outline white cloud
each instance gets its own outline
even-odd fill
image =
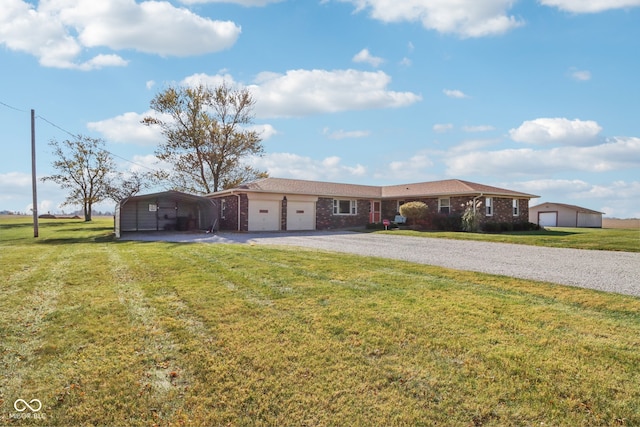
[[[533,180],[521,182],[518,183],[518,188],[526,192],[542,195],[546,193],[567,193],[579,191],[584,191],[593,187],[585,181],[576,179],[575,180],[559,179],[540,179],[538,180]]]
[[[230,74],[209,75],[202,73],[194,74],[183,79],[180,84],[194,86],[201,84],[214,87],[224,84],[232,87],[249,89],[256,101],[255,112],[259,118],[294,117],[354,110],[381,108],[398,108],[410,105],[421,100],[422,96],[409,92],[394,92],[386,89],[392,79],[382,71],[366,72],[349,69],[329,71],[325,70],[299,70],[288,70],[285,74],[262,72],[257,75],[253,84],[247,85],[235,81]]]
[[[154,111],[147,111],[146,113],[140,114],[133,112],[128,112],[112,118],[100,121],[92,122],[87,123],[87,128],[91,130],[99,132],[109,141],[119,143],[130,143],[139,145],[154,146],[165,139],[158,127],[154,126],[147,126],[141,123],[144,117],[149,116],[157,117],[159,115]],[[163,120],[171,120],[170,116],[166,116]]]
[[[328,157],[322,160],[318,160],[290,153],[269,153],[262,157],[255,156],[247,160],[247,163],[261,170],[266,170],[271,176],[285,178],[291,178],[311,180],[326,180],[330,181],[349,180],[350,177],[359,177],[365,175],[366,171],[365,167],[359,164],[353,166],[349,166],[342,164],[342,159],[336,156]]]
[[[31,175],[26,173],[18,172],[10,172],[6,173],[0,173],[0,188],[2,188],[2,191],[0,191],[0,200],[4,199],[9,195],[11,187],[17,187],[26,188],[31,186]],[[20,191],[22,194],[22,188]]]
[[[127,143],[145,146],[154,146],[165,140],[160,128],[156,126],[148,126],[141,123],[145,116],[157,117],[169,123],[174,119],[169,115],[160,115],[152,109],[146,112],[141,114],[133,112],[128,112],[112,118],[87,124],[88,129],[101,133],[104,138],[111,142],[120,143]],[[264,141],[277,134],[276,128],[269,124],[255,124],[247,127],[247,130],[256,131]]]
[[[453,124],[449,123],[445,124],[434,124],[432,128],[435,132],[442,133],[447,132],[453,129],[454,128]]]
[[[572,171],[594,172],[595,173],[640,168],[640,138],[628,137],[609,138],[604,144],[587,147],[558,147],[544,150],[524,149],[509,149],[493,151],[477,151],[467,152],[459,155],[460,151],[455,151],[449,156],[444,159],[447,166],[447,174],[451,176],[480,175],[491,176],[496,174],[516,176],[527,175],[539,176]]]
[[[412,60],[406,57],[404,57],[400,62],[399,64],[402,66],[406,67],[410,67],[412,64]]]
[[[454,1],[440,0],[405,0],[401,1],[377,0],[341,0],[355,5],[358,11],[369,10],[372,18],[385,22],[421,22],[424,28],[448,34],[456,34],[462,37],[479,37],[503,34],[524,24],[521,20],[506,14],[515,1],[511,0],[458,0]]]
[[[145,85],[148,90],[152,89],[155,85],[157,83],[153,80],[148,80]]]
[[[204,73],[197,73],[184,78],[179,84],[184,85],[195,87],[199,85],[209,86],[213,88],[225,84],[231,87],[240,88],[243,86],[236,82],[235,82],[232,76],[226,73],[213,75],[209,75]]]
[[[498,140],[490,139],[473,139],[471,140],[466,140],[457,145],[450,147],[445,154],[448,155],[453,155],[459,153],[466,153],[471,152],[482,149],[500,142]]]
[[[375,68],[379,67],[384,62],[384,58],[376,57],[371,54],[368,49],[363,49],[359,52],[352,58],[353,62],[360,63],[367,63]]]
[[[539,118],[537,119],[523,122],[521,126],[515,129],[511,129],[509,132],[510,137],[515,141],[533,144],[552,144],[554,143],[568,145],[590,145],[597,141],[597,138],[602,129],[595,121],[570,120],[565,118]]]
[[[273,126],[269,124],[257,124],[259,125],[254,125],[247,127],[247,130],[257,132],[262,140],[264,141],[278,134],[277,130]]]
[[[22,213],[30,214],[32,203],[25,205],[25,194],[29,194],[28,199],[31,200],[32,188],[31,174],[20,172],[8,172],[6,173],[0,173],[0,209],[18,210]],[[58,207],[66,197],[66,190],[62,189],[55,183],[50,181],[42,182],[41,176],[37,176],[38,213],[45,213],[48,211],[53,211],[52,206]]]
[[[236,4],[247,7],[260,7],[265,6],[271,3],[278,3],[284,0],[179,0],[185,4],[195,4],[218,3],[225,3]]]
[[[393,180],[409,181],[417,181],[424,180],[428,174],[429,170],[434,164],[426,151],[420,151],[407,160],[401,161],[391,161],[385,169],[385,174],[377,174],[376,178],[382,178],[389,179],[391,176]]]
[[[286,74],[264,73],[259,74],[254,85],[248,86],[256,99],[256,116],[261,117],[292,117],[355,110],[362,110],[380,108],[396,108],[408,106],[421,100],[421,96],[410,92],[398,92],[386,90],[392,79],[383,72],[364,72],[350,69],[330,71],[324,70],[300,70],[288,70]]]
[[[640,0],[538,0],[542,5],[554,7],[566,11],[574,13],[595,13],[602,12],[607,10],[640,7]]]
[[[443,92],[447,97],[461,99],[469,97],[461,91],[459,90],[454,90],[444,89]]]
[[[159,160],[155,155],[151,154],[146,155],[134,155],[130,162],[124,163],[125,169],[131,172],[147,172],[151,170],[172,170],[172,165],[168,162]]]
[[[463,131],[466,132],[470,133],[479,132],[486,132],[495,130],[494,126],[488,125],[481,125],[471,126],[465,125],[467,126],[463,126]]]
[[[573,80],[580,81],[590,81],[592,76],[590,71],[585,70],[581,70],[571,69],[570,71],[570,75]]]
[[[230,21],[216,21],[201,17],[183,8],[176,8],[167,2],[149,1],[138,3],[134,0],[102,0],[98,2],[59,0],[41,1],[37,7],[22,0],[5,0],[0,11],[0,43],[12,50],[26,52],[39,58],[40,64],[49,67],[89,70],[110,66],[124,66],[128,62],[116,54],[99,54],[85,61],[78,59],[87,48],[109,48],[115,50],[131,49],[152,54],[179,56],[195,55],[223,50],[233,45],[241,32],[240,27]]]
[[[100,54],[89,60],[78,65],[76,68],[83,71],[88,71],[96,69],[100,69],[106,67],[113,67],[118,66],[122,67],[128,65],[128,61],[124,60],[124,59],[117,55],[113,54],[106,55]]]
[[[342,130],[332,131],[328,128],[323,129],[323,134],[327,135],[328,138],[337,140],[346,139],[361,138],[366,137],[370,135],[370,131],[357,130],[355,131],[346,131]]]

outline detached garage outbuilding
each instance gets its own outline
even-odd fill
[[[119,238],[122,232],[154,231],[174,231],[213,230],[218,227],[218,212],[216,200],[176,191],[167,191],[165,192],[134,196],[121,200],[116,207],[115,214],[115,236]]]
[[[602,217],[603,213],[593,210],[573,205],[558,203],[553,203],[543,203],[529,208],[529,217],[531,222],[535,222],[542,227],[571,227],[602,228]]]

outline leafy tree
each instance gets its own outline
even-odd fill
[[[159,126],[166,138],[156,151],[157,157],[172,164],[173,172],[166,175],[175,189],[197,193],[209,193],[234,186],[242,182],[266,176],[266,174],[242,163],[242,159],[250,155],[262,155],[263,149],[259,133],[245,128],[252,123],[255,102],[248,89],[235,90],[223,84],[215,88],[202,85],[195,87],[170,87],[155,96],[151,102],[151,108],[157,113],[156,117],[146,116],[141,122],[150,126]]]
[[[405,203],[400,206],[400,214],[407,218],[415,224],[417,220],[418,221],[426,218],[428,214],[428,209],[427,205],[423,202],[416,201]]]
[[[92,206],[109,198],[108,192],[113,175],[117,174],[114,162],[110,153],[104,149],[104,140],[79,135],[76,139],[63,141],[51,140],[49,144],[53,149],[53,153],[56,159],[51,163],[58,173],[42,178],[42,181],[52,181],[71,191],[62,205],[82,205],[85,221],[91,221]]]

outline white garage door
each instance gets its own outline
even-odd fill
[[[248,231],[276,231],[280,230],[280,210],[281,202],[274,200],[249,200],[249,210]]]
[[[539,218],[538,224],[542,227],[553,227],[557,226],[557,212],[545,212],[543,213],[539,213],[538,220]]]
[[[287,206],[287,230],[293,231],[298,230],[315,230],[315,202],[301,201],[288,201]]]
[[[598,228],[602,227],[602,218],[601,214],[595,214],[585,213],[579,212],[577,218],[577,227],[593,227]]]

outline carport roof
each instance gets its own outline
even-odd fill
[[[121,206],[122,205],[130,201],[146,200],[151,199],[155,199],[163,197],[171,198],[180,201],[200,202],[204,202],[211,203],[211,199],[202,196],[194,195],[173,190],[167,191],[147,194],[137,195],[126,198],[120,201]]]

